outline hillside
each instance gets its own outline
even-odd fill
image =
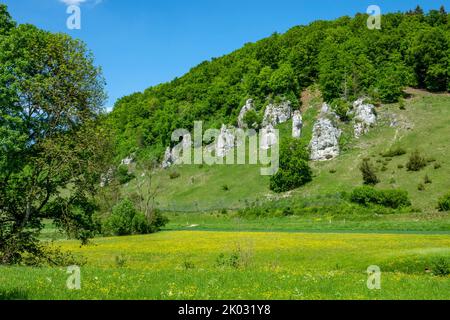
[[[351,139],[346,145],[338,158],[325,162],[311,162],[314,174],[313,182],[286,194],[278,195],[269,191],[268,178],[260,175],[259,166],[242,165],[190,166],[176,166],[168,170],[158,170],[155,176],[155,184],[160,185],[156,200],[158,207],[170,211],[206,211],[241,208],[257,200],[261,201],[287,197],[294,199],[313,198],[328,195],[335,195],[343,191],[348,191],[362,184],[361,174],[358,168],[363,158],[370,157],[377,166],[381,188],[400,188],[408,191],[413,203],[413,207],[428,212],[435,212],[437,199],[450,190],[450,157],[448,145],[450,114],[450,94],[432,94],[422,90],[408,89],[411,97],[406,100],[405,110],[401,110],[398,104],[389,104],[378,107],[379,124],[368,134],[360,139]],[[432,162],[420,172],[408,172],[404,166],[408,160],[409,154],[417,148]],[[304,135],[302,139],[309,140],[310,133],[320,102],[316,101],[305,114],[310,116],[305,117]],[[407,154],[397,157],[384,157],[380,155],[393,147],[400,146],[406,150]],[[137,178],[124,188],[124,194],[132,194],[141,178],[138,170]],[[426,185],[426,190],[418,191],[418,185],[423,182],[426,174],[433,182]],[[282,135],[290,131],[292,123],[290,121],[281,125]],[[179,174],[179,178],[171,179],[170,175],[175,172]],[[391,127],[393,119],[397,120],[397,126]]]
[[[201,63],[185,75],[170,82],[149,88],[141,93],[136,93],[118,100],[109,118],[108,127],[115,129],[117,161],[135,152],[140,159],[162,158],[165,148],[171,144],[170,138],[173,131],[180,128],[191,130],[195,120],[204,121],[204,128],[220,128],[222,124],[235,125],[238,114],[247,99],[253,99],[256,110],[261,114],[268,103],[278,99],[290,100],[294,110],[302,107],[301,92],[313,84],[318,85],[325,101],[334,105],[343,100],[351,102],[364,95],[368,95],[377,103],[393,103],[402,98],[404,87],[409,86],[435,91],[445,91],[449,89],[449,62],[450,38],[449,17],[444,7],[425,14],[420,8],[406,13],[395,13],[383,15],[382,30],[370,30],[367,26],[367,14],[359,14],[354,17],[344,17],[331,21],[316,21],[307,26],[296,26],[284,34],[276,34],[255,43],[250,43],[230,54]],[[345,113],[346,105],[341,103],[340,113]]]

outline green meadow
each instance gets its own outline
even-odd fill
[[[0,298],[9,299],[299,299],[450,299],[450,276],[438,274],[445,260],[450,258],[450,237],[446,235],[390,234],[366,234],[259,232],[221,232],[177,231],[141,236],[96,239],[88,246],[80,247],[78,242],[62,241],[57,244],[85,258],[85,265],[81,267],[81,290],[67,290],[66,283],[68,276],[65,268],[30,268],[20,267],[0,268]],[[365,270],[373,264],[381,268],[381,290],[369,290],[367,286],[368,275]]]

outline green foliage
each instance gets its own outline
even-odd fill
[[[158,210],[153,210],[151,218],[148,217],[144,214],[136,209],[133,203],[128,199],[124,199],[113,208],[112,213],[105,222],[104,227],[106,233],[110,233],[118,236],[122,236],[136,234],[145,234],[154,233],[160,230],[169,220],[161,214]]]
[[[179,178],[182,175],[177,171],[173,171],[169,174],[169,178],[172,180]]]
[[[366,206],[373,205],[378,205],[395,209],[406,207],[411,205],[407,192],[402,190],[378,190],[372,187],[365,186],[358,188],[354,189],[350,196],[350,200],[355,203]]]
[[[450,211],[450,192],[439,199],[438,203],[438,207],[439,211]]]
[[[252,98],[259,109],[264,108],[270,98],[282,97],[291,100],[294,108],[298,107],[299,91],[317,82],[325,101],[336,99],[350,101],[363,95],[369,95],[377,102],[395,102],[402,98],[404,87],[412,86],[434,90],[447,90],[449,86],[449,31],[447,17],[443,12],[435,10],[427,14],[409,13],[392,13],[383,15],[383,30],[369,30],[366,25],[367,15],[357,15],[353,18],[345,17],[331,21],[321,21],[293,28],[284,34],[276,34],[255,43],[250,43],[228,55],[202,63],[183,76],[169,83],[162,84],[118,100],[109,118],[109,126],[115,129],[117,152],[120,156],[125,156],[136,150],[141,153],[146,149],[161,153],[169,144],[172,131],[178,128],[192,129],[194,120],[202,120],[210,127],[217,127],[224,123],[235,123],[238,114],[246,99]],[[345,119],[347,106],[339,105],[336,111]],[[246,122],[252,126],[256,114],[249,114]]]
[[[441,257],[437,259],[436,258],[433,262],[432,269],[434,275],[439,276],[445,277],[449,275],[450,275],[450,266],[449,259],[443,258],[445,257]]]
[[[133,232],[133,221],[134,217],[138,214],[138,212],[131,201],[129,199],[125,199],[114,207],[110,216],[107,221],[107,225],[109,229],[113,234],[118,236],[131,235]]]
[[[333,99],[331,103],[331,107],[334,112],[339,116],[342,121],[346,121],[350,120],[348,113],[349,112],[351,108],[351,104],[349,102],[342,99]]]
[[[406,165],[408,171],[419,171],[427,166],[428,163],[425,157],[421,155],[421,154],[418,150],[414,150],[416,151],[412,152]]]
[[[8,12],[7,9],[6,5],[2,4],[0,4],[0,36],[5,34],[7,33],[16,26],[16,24],[12,19],[12,18]]]
[[[258,129],[260,126],[263,120],[263,118],[261,114],[254,110],[249,110],[245,115],[243,119],[244,123],[246,124],[248,128]]]
[[[134,174],[129,172],[129,170],[128,166],[124,165],[120,165],[117,169],[116,176],[117,181],[122,185],[127,183],[131,181],[131,180],[135,178],[135,176]]]
[[[412,40],[412,44],[408,49],[408,60],[413,66],[418,85],[432,91],[446,91],[449,80],[448,69],[449,59],[448,57],[449,43],[445,33],[441,28],[432,28],[428,27],[417,31]]]
[[[391,158],[401,156],[406,154],[407,152],[405,149],[399,146],[391,148],[390,149],[383,153],[382,154],[383,157],[387,158]]]
[[[270,189],[277,193],[289,191],[304,185],[312,180],[312,173],[308,163],[309,155],[305,147],[296,139],[290,139],[283,142],[280,147],[280,154],[279,169],[277,173],[270,178]]]
[[[72,39],[67,35],[47,32],[30,25],[15,26],[3,5],[0,5],[0,139],[1,143],[0,164],[0,263],[19,263],[25,254],[40,254],[37,238],[44,217],[53,219],[60,228],[72,236],[85,242],[96,233],[98,227],[93,218],[96,208],[94,199],[100,176],[105,170],[110,155],[109,132],[99,124],[104,120],[101,107],[105,99],[104,82],[100,69],[94,66],[94,58],[81,41]]]
[[[376,174],[376,170],[372,163],[369,159],[363,159],[363,160],[360,166],[360,170],[362,174],[363,179],[363,183],[366,185],[375,185],[379,183],[380,182]]]

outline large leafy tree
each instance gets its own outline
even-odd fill
[[[435,28],[428,28],[417,33],[413,43],[409,50],[409,60],[414,68],[419,86],[424,87],[429,90],[434,91],[443,91],[447,89],[448,79],[448,75],[447,73],[449,61],[448,53],[449,45],[445,35],[441,29]]]
[[[85,241],[95,232],[95,224],[92,217],[95,209],[93,199],[100,174],[103,170],[108,148],[107,132],[100,127],[99,121],[102,116],[101,107],[105,99],[104,84],[100,69],[94,67],[92,56],[81,42],[62,34],[54,34],[40,30],[30,25],[14,26],[4,6],[0,6],[0,232],[0,263],[19,263],[25,254],[41,254],[37,238],[44,218],[51,218],[72,236]]]

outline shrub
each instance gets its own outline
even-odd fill
[[[436,170],[441,168],[442,167],[440,163],[435,163],[434,166],[435,171]]]
[[[424,183],[427,184],[431,184],[432,182],[432,181],[429,177],[428,175],[425,175],[424,179]]]
[[[180,173],[176,172],[178,171],[174,171],[169,174],[169,178],[172,180],[179,178],[181,176]]]
[[[406,150],[401,147],[397,146],[397,147],[392,148],[387,151],[383,153],[382,154],[383,157],[387,158],[391,158],[401,156],[406,154],[407,153]]]
[[[378,190],[372,187],[365,186],[363,187],[357,188],[351,193],[350,198],[351,202],[366,206],[373,205],[378,205],[395,209],[406,207],[411,205],[407,192],[402,190]]]
[[[147,234],[156,232],[168,222],[168,219],[161,214],[158,210],[155,210],[151,220],[141,212],[137,211],[133,204],[129,199],[123,200],[113,208],[111,216],[106,221],[106,230],[115,235],[120,236],[135,234]]]
[[[137,212],[133,204],[129,199],[125,199],[119,203],[112,209],[112,213],[108,220],[108,229],[114,234],[118,236],[128,235],[132,234],[132,223],[133,219]]]
[[[360,170],[362,174],[363,178],[363,181],[365,185],[375,185],[379,183],[380,182],[376,174],[376,171],[370,160],[366,159],[365,158],[360,166]]]
[[[243,119],[243,121],[247,126],[249,128],[258,129],[260,126],[263,120],[261,115],[257,112],[254,110],[249,110],[245,115]]]
[[[135,174],[129,173],[128,167],[125,165],[120,165],[117,170],[116,174],[116,178],[119,183],[121,184],[125,184],[129,182],[136,177],[133,175]]]
[[[404,98],[400,97],[399,100],[399,109],[402,110],[406,110],[405,102]]]
[[[229,186],[225,184],[225,185],[222,186],[222,190],[225,191],[229,191],[230,190]]]
[[[152,232],[151,224],[149,222],[147,218],[143,213],[139,212],[137,212],[133,218],[132,221],[132,227],[131,225],[132,234],[147,234]]]
[[[446,276],[450,275],[450,265],[446,259],[442,257],[438,259],[437,259],[434,261],[433,262],[432,270],[434,275],[439,276]]]
[[[275,192],[279,193],[289,191],[304,185],[312,180],[312,172],[308,164],[309,154],[304,146],[297,140],[293,139],[289,139],[282,144],[280,148],[280,159],[278,172],[270,178],[270,189]]]
[[[438,203],[438,207],[439,211],[450,211],[450,193],[447,194],[443,196],[443,197],[439,199]]]
[[[415,151],[411,154],[408,162],[406,165],[408,171],[419,171],[425,167],[426,167],[428,162],[427,161],[420,153],[417,149],[416,151]]]
[[[419,183],[418,186],[418,190],[421,191],[425,191],[426,189],[424,184],[423,183]]]
[[[331,103],[331,107],[334,112],[339,116],[342,121],[350,121],[349,112],[352,108],[351,104],[343,99],[333,99]]]

